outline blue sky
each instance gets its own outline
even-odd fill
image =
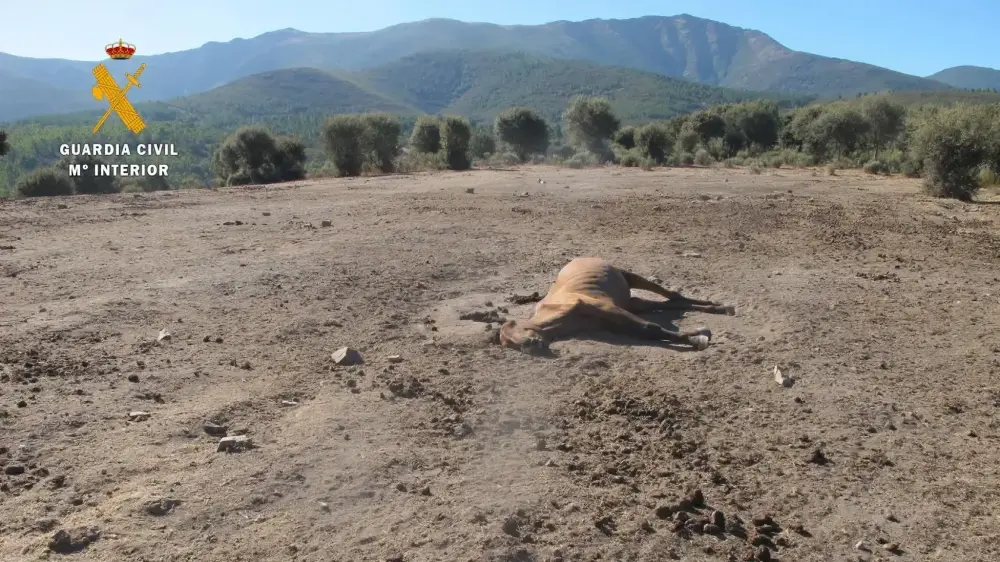
[[[1000,68],[1000,42],[995,33],[1000,20],[1000,0],[839,0],[835,2],[748,0],[657,1],[653,0],[492,0],[488,1],[428,0],[189,0],[118,2],[103,0],[29,0],[24,2],[4,1],[0,13],[0,51],[23,56],[96,60],[103,57],[103,46],[121,36],[146,55],[195,48],[209,41],[224,41],[289,27],[312,32],[368,31],[399,23],[435,17],[506,24],[535,24],[558,20],[578,20],[592,18],[627,18],[645,15],[673,15],[684,13],[763,31],[791,49],[875,64],[917,75],[926,75],[951,66],[967,64]]]

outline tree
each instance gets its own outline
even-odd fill
[[[335,115],[328,120],[324,126],[323,134],[326,150],[337,170],[337,175],[341,177],[360,175],[365,162],[366,152],[371,145],[367,137],[371,131],[359,115]]]
[[[444,116],[440,130],[441,138],[441,147],[445,154],[445,160],[449,169],[456,170],[467,170],[470,166],[468,154],[471,132],[471,128],[469,123],[465,118],[453,116]]]
[[[437,153],[441,147],[441,140],[439,122],[436,117],[428,116],[420,116],[415,123],[410,139],[410,145],[413,150],[419,153]]]
[[[780,123],[778,106],[775,102],[767,100],[758,100],[729,105],[724,110],[724,117],[727,124],[726,131],[723,136],[727,138],[726,145],[733,145],[734,129],[740,133],[744,140],[745,145],[755,144],[766,150],[777,144],[779,137]]]
[[[726,129],[726,123],[723,117],[714,111],[700,111],[691,115],[685,125],[687,129],[696,133],[703,144],[707,144],[710,139],[724,136]]]
[[[79,155],[81,156],[64,157],[56,164],[57,169],[67,170],[71,164],[78,164],[87,167],[80,175],[70,176],[76,194],[104,194],[117,193],[122,190],[122,185],[116,176],[94,175],[93,171],[106,162],[92,155]]]
[[[291,138],[276,138],[268,129],[258,126],[247,126],[238,130],[223,141],[212,157],[212,170],[224,185],[264,184],[301,179],[304,175],[305,148],[301,141]]]
[[[7,136],[6,132],[0,129],[0,157],[5,156],[10,151],[10,147]]]
[[[931,113],[915,132],[912,144],[912,157],[923,164],[925,188],[931,195],[971,201],[980,187],[978,172],[985,167],[1000,174],[1000,110],[995,107],[975,107],[957,106]]]
[[[19,194],[24,197],[64,196],[73,194],[74,186],[73,181],[65,171],[51,167],[38,169],[27,175],[20,178],[16,184],[16,189]]]
[[[868,133],[869,125],[859,111],[849,107],[836,107],[826,110],[812,125],[812,138],[821,138],[837,147],[839,156],[850,154],[860,145]]]
[[[305,162],[307,158],[305,145],[301,139],[294,137],[282,136],[277,138],[277,153],[273,156],[278,173],[278,181],[293,181],[302,179],[306,177],[305,166]]]
[[[544,119],[535,112],[526,108],[515,107],[503,111],[496,117],[494,125],[495,137],[511,147],[523,163],[531,154],[546,153],[549,143],[549,133],[547,124]]]
[[[599,155],[606,155],[608,142],[620,126],[620,121],[613,113],[609,100],[605,98],[580,95],[573,98],[569,104],[563,115],[566,131],[571,143],[584,148],[590,152]]]
[[[673,141],[668,127],[664,125],[656,123],[651,123],[637,129],[635,133],[635,146],[644,156],[651,159],[659,164],[664,163],[669,155],[671,145]]]
[[[475,158],[484,158],[491,154],[495,153],[496,149],[496,143],[491,130],[480,127],[476,127],[472,133],[469,150],[470,155]]]
[[[627,126],[619,129],[613,136],[613,142],[618,145],[627,150],[633,149],[636,145],[635,137],[636,133],[636,126]]]
[[[894,142],[904,130],[906,111],[904,107],[891,101],[885,96],[870,96],[865,98],[862,103],[861,113],[868,123],[870,143],[874,149],[874,158],[877,159],[879,150]]]
[[[371,161],[379,170],[385,173],[391,173],[394,169],[394,161],[399,152],[399,140],[401,129],[401,124],[398,118],[388,113],[369,113],[362,116],[364,122],[369,129],[367,137],[370,143],[369,154]]]

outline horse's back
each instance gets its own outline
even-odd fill
[[[575,294],[583,295],[597,299],[608,300],[619,306],[624,306],[628,301],[631,295],[629,286],[624,276],[620,270],[603,259],[595,257],[583,257],[573,259],[560,270],[546,298],[558,298],[562,295]]]

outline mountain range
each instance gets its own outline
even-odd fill
[[[524,79],[540,90],[546,90],[545,73],[557,75],[602,67],[613,67],[620,79],[630,68],[647,83],[657,75],[731,90],[746,90],[826,97],[846,96],[875,91],[941,91],[957,88],[990,88],[1000,80],[1000,70],[959,66],[925,78],[862,63],[790,50],[765,34],[683,14],[671,17],[652,16],[620,20],[559,21],[541,25],[513,26],[434,19],[402,24],[366,33],[308,33],[286,28],[252,38],[210,43],[185,51],[104,62],[122,84],[124,74],[146,62],[140,88],[130,89],[129,98],[134,102],[164,100],[199,94],[231,83],[239,92],[238,80],[256,76],[259,82],[290,77],[276,71],[312,68],[346,80],[359,89],[382,96],[387,88],[403,97],[378,101],[413,108],[463,106],[462,95],[436,101],[420,97],[420,86],[411,82],[408,92],[399,92],[397,72],[411,81],[420,80],[417,70],[408,67],[413,56],[432,67],[436,77],[451,75],[455,87],[483,97],[492,88],[516,87],[510,80]],[[0,122],[56,113],[103,109],[106,103],[91,98],[93,61],[27,58],[0,53]],[[478,71],[476,84],[468,81],[469,56],[478,69],[493,56],[508,80],[496,81],[499,72]],[[94,46],[93,59],[103,58],[102,46]],[[587,81],[563,82],[565,87],[585,85]],[[515,69],[510,64],[519,60],[527,66]],[[475,52],[463,58],[458,52]]]

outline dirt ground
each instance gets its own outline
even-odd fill
[[[921,196],[916,180],[784,170],[567,170],[530,166],[516,170],[310,181],[263,188],[51,199],[0,203],[0,560],[187,561],[485,561],[836,560],[1000,560],[1000,382],[1000,205],[945,202]],[[737,305],[737,316],[699,314],[657,319],[685,329],[708,325],[716,335],[708,350],[687,352],[625,339],[601,338],[557,342],[552,357],[532,357],[491,344],[488,324],[460,318],[468,312],[525,319],[534,305],[511,303],[512,296],[543,292],[565,261],[579,255],[599,256],[694,296]],[[251,438],[249,451],[217,452],[222,432]],[[364,365],[337,366],[330,354],[344,345],[360,351]],[[774,366],[793,379],[791,387],[775,383]]]

